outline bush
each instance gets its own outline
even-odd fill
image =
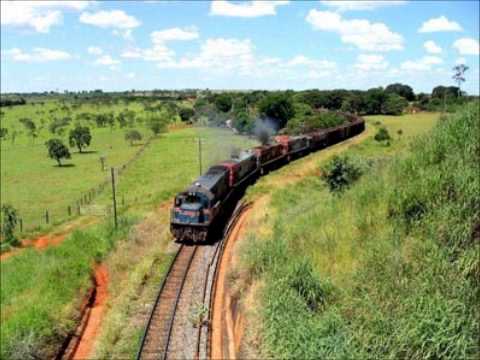
[[[63,143],[60,139],[50,139],[44,144],[47,146],[48,152],[49,157],[57,161],[57,162],[60,167],[62,166],[61,161],[61,159],[70,159],[71,157],[69,150]]]
[[[4,204],[2,207],[2,227],[1,231],[5,242],[13,246],[19,245],[19,242],[14,233],[17,222],[17,211],[12,206],[8,204]]]
[[[77,126],[69,132],[69,143],[71,147],[72,147],[76,146],[81,154],[83,148],[89,146],[92,138],[89,127],[84,126]]]
[[[188,122],[194,115],[194,111],[192,108],[182,107],[179,111],[179,115],[182,121],[184,122]]]
[[[388,143],[391,139],[391,137],[388,131],[385,127],[380,127],[374,137],[375,140],[379,142],[381,142],[385,141]]]
[[[130,142],[131,147],[136,141],[140,141],[142,140],[142,136],[140,132],[138,130],[134,129],[131,130],[127,131],[125,134],[125,140],[129,142]]]
[[[341,157],[335,156],[322,170],[322,177],[329,187],[332,192],[342,191],[353,183],[361,177],[362,173],[361,168],[354,164],[350,158],[346,156]]]
[[[286,94],[278,93],[280,94],[271,94],[266,97],[260,101],[259,106],[259,111],[262,117],[271,119],[275,124],[277,130],[285,127],[288,121],[295,116],[295,110],[292,102],[289,96]]]
[[[382,112],[383,114],[392,115],[401,115],[404,110],[408,105],[408,101],[404,98],[403,97],[396,94],[388,94],[386,98],[384,103],[382,105]]]
[[[225,112],[229,112],[232,107],[232,99],[229,95],[225,94],[221,94],[216,97],[215,101],[215,105],[218,111]]]

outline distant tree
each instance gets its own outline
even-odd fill
[[[57,161],[57,162],[60,167],[62,166],[61,161],[61,159],[70,159],[71,157],[70,153],[68,149],[63,143],[60,139],[50,139],[44,144],[47,146],[48,152],[49,157]]]
[[[1,127],[3,128],[0,128],[0,138],[1,140],[6,139],[6,138],[8,134],[8,130],[9,129]]]
[[[252,130],[253,126],[253,121],[251,120],[246,112],[240,112],[234,117],[232,125],[235,129],[242,133],[250,132]]]
[[[50,123],[49,127],[49,131],[53,134],[57,134],[62,135],[64,132],[66,127],[70,124],[71,120],[71,118],[69,117],[65,117],[60,119],[56,118]]]
[[[128,130],[125,134],[125,140],[130,142],[130,145],[133,146],[133,145],[136,141],[140,141],[142,140],[142,136],[140,132],[137,130],[135,129],[131,129],[133,130]]]
[[[289,96],[280,93],[278,94],[272,94],[268,95],[260,101],[259,106],[259,112],[263,118],[269,118],[274,121],[277,128],[276,130],[283,128],[287,124],[288,120],[295,116],[295,110],[292,101]]]
[[[166,111],[161,112],[150,115],[147,121],[147,125],[154,135],[154,136],[158,136],[161,133],[166,132],[167,128],[168,121]]]
[[[191,120],[190,119],[194,116],[194,110],[191,108],[186,107],[182,107],[179,111],[179,115],[182,121],[186,122]]]
[[[445,98],[455,98],[458,96],[460,88],[453,86],[444,87],[446,86],[436,86],[432,91],[432,98],[444,99]]]
[[[75,128],[70,131],[69,136],[69,143],[71,147],[72,147],[76,146],[81,154],[82,150],[82,149],[89,146],[92,138],[89,128],[77,125]]]
[[[389,93],[391,94],[388,94],[384,102],[383,102],[381,110],[382,114],[393,115],[400,115],[408,105],[408,103],[406,99],[405,98],[394,93]]]
[[[365,105],[364,108],[364,112],[367,114],[382,114],[382,106],[386,99],[387,95],[382,88],[372,88],[367,91],[364,96]]]
[[[454,74],[452,77],[457,84],[458,86],[458,97],[462,96],[461,95],[461,87],[462,83],[466,80],[464,76],[465,72],[470,68],[464,64],[460,64],[453,67]]]
[[[2,229],[1,229],[4,240],[11,245],[15,246],[20,244],[14,233],[16,225],[17,225],[18,217],[17,211],[9,204],[3,204],[2,207]]]
[[[413,101],[415,99],[415,95],[413,90],[410,86],[399,83],[389,84],[385,89],[385,93],[390,93],[396,94],[404,98],[409,101]]]
[[[31,119],[27,118],[21,118],[19,121],[22,123],[26,130],[29,136],[32,137],[32,141],[34,142],[34,140],[37,136],[37,129],[35,124]]]
[[[232,107],[232,99],[230,95],[226,94],[221,94],[216,97],[215,101],[215,105],[218,111],[225,112],[229,112]]]

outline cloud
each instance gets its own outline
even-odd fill
[[[234,3],[222,0],[211,1],[210,10],[210,15],[226,16],[233,17],[248,17],[248,18],[265,16],[272,15],[276,15],[276,8],[279,6],[288,4],[290,1],[253,1],[241,3]]]
[[[155,31],[150,34],[152,42],[157,44],[162,43],[169,41],[187,41],[197,39],[199,36],[198,30],[194,27],[186,28],[182,29],[177,27],[176,28],[172,28],[159,31]]]
[[[437,32],[458,31],[462,31],[462,27],[456,22],[448,20],[445,16],[439,16],[441,17],[429,19],[428,21],[424,22],[418,32],[422,33]]]
[[[319,11],[312,8],[305,19],[317,30],[329,31],[337,33],[341,36],[341,40],[345,43],[354,45],[363,50],[370,51],[380,51],[403,50],[403,38],[400,34],[392,32],[384,23],[372,23],[368,20],[358,19],[349,20],[343,19],[341,15],[337,13],[328,11]]]
[[[16,62],[35,63],[40,63],[54,61],[70,60],[73,57],[67,52],[61,50],[57,50],[45,48],[35,48],[29,53],[22,50],[18,48],[14,48],[4,52],[4,55],[9,58]]]
[[[110,55],[104,55],[100,57],[95,61],[96,66],[97,65],[102,65],[109,66],[116,65],[120,64],[120,61],[112,58]]]
[[[134,79],[136,76],[137,75],[133,72],[129,72],[131,73],[127,73],[126,76],[128,79]]]
[[[432,65],[435,65],[443,63],[443,61],[441,58],[434,56],[424,56],[423,58],[416,60],[410,60],[403,62],[400,66],[401,70],[412,71],[428,71],[432,69]]]
[[[388,68],[389,64],[382,55],[374,55],[360,54],[357,58],[357,62],[354,66],[358,69],[364,71],[375,71],[384,70]]]
[[[424,43],[424,47],[427,52],[433,54],[438,54],[442,53],[442,49],[433,41],[429,40]]]
[[[21,28],[31,29],[37,32],[48,33],[52,26],[61,24],[63,20],[63,15],[62,10],[82,11],[92,3],[89,1],[16,1],[2,0],[0,3],[1,26],[11,26]]]
[[[457,65],[462,64],[466,64],[467,61],[466,60],[464,57],[459,57],[461,58],[457,58],[455,64]]]
[[[480,51],[480,46],[478,40],[471,38],[462,38],[457,40],[456,40],[453,45],[461,55],[479,55]]]
[[[99,47],[93,46],[89,46],[87,50],[88,53],[94,55],[98,55],[96,56],[103,54],[103,50]]]
[[[322,5],[332,8],[334,8],[341,12],[350,11],[354,11],[373,10],[377,8],[391,6],[405,5],[408,1],[397,1],[393,0],[385,1],[378,0],[374,1],[365,1],[361,0],[349,1],[345,0],[341,1],[335,1],[325,0],[321,1]]]
[[[106,11],[102,10],[95,13],[85,12],[82,13],[79,18],[80,22],[102,28],[111,28],[125,30],[132,29],[137,27],[141,25],[141,22],[134,17],[127,14],[122,10],[116,10]]]
[[[152,48],[143,49],[137,48],[130,48],[122,52],[121,57],[127,59],[140,59],[145,61],[164,62],[168,62],[173,61],[173,57],[175,56],[175,52],[166,46],[162,44],[155,44]]]

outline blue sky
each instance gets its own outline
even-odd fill
[[[457,63],[464,63],[470,67],[464,89],[471,94],[479,94],[479,1],[469,1],[199,1],[1,1],[1,92],[51,91],[104,89],[111,90],[185,88],[245,89],[280,89],[333,88],[364,89],[396,82],[408,83],[418,92],[430,92],[435,85],[453,85],[451,68]]]

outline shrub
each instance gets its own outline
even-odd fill
[[[70,159],[71,155],[68,149],[63,143],[60,139],[50,139],[44,144],[47,146],[48,152],[49,157],[57,161],[59,166],[62,166],[61,161],[61,159]]]
[[[184,122],[188,122],[194,115],[194,111],[192,108],[182,107],[179,111],[179,115],[182,121]]]
[[[332,192],[341,191],[348,187],[357,180],[359,179],[362,174],[361,168],[354,164],[350,158],[346,156],[341,157],[336,156],[323,168],[322,177],[329,187]]]
[[[70,131],[69,138],[69,143],[71,147],[76,146],[78,149],[81,154],[83,148],[89,146],[92,138],[89,127],[77,126],[75,128]]]
[[[142,140],[142,136],[140,132],[138,130],[134,129],[130,130],[125,133],[125,140],[130,142],[130,144],[132,147],[135,142],[136,141],[140,141]]]
[[[2,227],[1,231],[5,241],[11,245],[15,246],[19,244],[19,243],[14,233],[15,228],[17,224],[17,211],[9,204],[4,204],[2,207]]]
[[[385,127],[381,127],[377,132],[374,138],[376,141],[381,142],[385,141],[388,143],[391,139],[391,137],[388,131]]]
[[[295,116],[295,110],[292,102],[290,98],[287,94],[271,94],[266,97],[260,101],[259,106],[259,112],[263,118],[268,118],[272,119],[275,123],[277,130],[282,128],[286,125],[289,120]]]

